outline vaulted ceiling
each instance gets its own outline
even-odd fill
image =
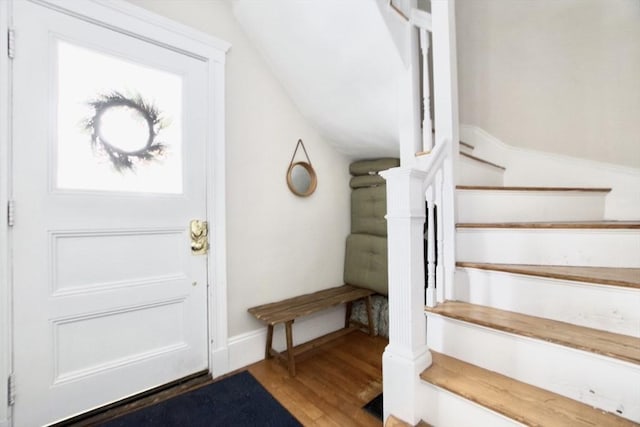
[[[258,0],[231,0],[234,14],[285,89],[301,111],[317,128],[321,134],[341,152],[354,159],[398,155],[397,128],[398,117],[396,81],[402,62],[376,0],[280,0],[273,2]]]

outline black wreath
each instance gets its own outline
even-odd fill
[[[117,91],[97,97],[87,103],[94,108],[94,115],[85,121],[85,129],[91,132],[91,144],[95,152],[106,154],[116,171],[135,170],[135,164],[141,161],[147,161],[158,160],[164,156],[167,146],[160,142],[155,141],[158,134],[166,125],[157,107],[143,99],[141,95],[136,95],[132,97],[127,97]],[[142,149],[134,151],[123,150],[111,144],[100,132],[101,117],[109,108],[124,106],[137,110],[146,121],[150,133],[146,145]]]

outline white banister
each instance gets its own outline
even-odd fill
[[[432,31],[432,16],[428,12],[418,9],[414,8],[411,10],[411,14],[409,18],[410,22],[417,27],[423,29],[427,31]]]

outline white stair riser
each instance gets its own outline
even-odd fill
[[[495,186],[502,186],[504,171],[500,169],[469,158],[464,156],[459,156],[458,170],[457,185],[472,185]]]
[[[484,368],[559,394],[618,415],[636,422],[640,421],[640,366],[534,339],[530,339],[435,315],[428,315],[427,324],[429,348]]]
[[[473,155],[473,153],[474,149],[462,144],[459,144],[459,151],[462,153]]]
[[[635,289],[584,283],[471,268],[458,268],[456,271],[454,295],[455,300],[551,319],[640,338],[640,290]]]
[[[457,200],[458,222],[502,222],[535,221],[595,221],[604,219],[605,199],[605,194],[596,192],[554,191],[518,191],[496,190],[457,190]]]
[[[420,387],[422,396],[420,400],[422,403],[421,419],[431,425],[441,427],[481,426],[502,427],[507,427],[522,426],[524,425],[501,415],[471,401],[433,385],[429,383],[423,382]]]
[[[456,235],[456,260],[467,262],[560,265],[640,268],[640,230],[616,229],[537,229],[506,228],[458,228]]]

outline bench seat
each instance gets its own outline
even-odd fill
[[[295,356],[300,354],[332,339],[350,332],[352,328],[350,320],[352,303],[358,300],[364,299],[367,309],[369,334],[373,335],[372,313],[371,306],[371,295],[375,294],[375,291],[350,285],[344,285],[283,300],[250,308],[249,312],[258,319],[266,323],[268,327],[265,358],[278,357],[286,362],[291,376],[295,376]],[[292,325],[297,318],[309,315],[342,304],[347,304],[345,323],[345,328],[293,348],[293,330]],[[285,326],[287,349],[285,354],[278,352],[272,348],[274,326],[282,322]]]

